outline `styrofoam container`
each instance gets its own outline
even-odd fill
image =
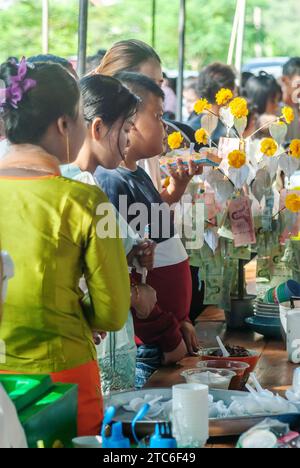
[[[294,301],[295,309],[292,309],[291,307],[291,303],[289,302],[287,302],[280,304],[280,318],[282,326],[282,328],[285,334],[285,338],[286,338],[287,330],[287,315],[289,311],[291,311],[300,312],[300,300],[296,300],[298,301]]]

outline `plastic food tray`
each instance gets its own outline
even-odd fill
[[[238,436],[245,432],[257,424],[268,418],[276,419],[288,424],[293,428],[300,427],[300,413],[295,414],[255,415],[249,417],[218,419],[210,419],[210,437],[217,437]],[[105,399],[105,407],[113,406],[117,407],[117,411],[115,421],[121,421],[127,435],[131,435],[131,423],[135,414],[127,412],[121,407],[128,403],[134,398],[143,398],[146,394],[153,395],[153,399],[157,396],[162,396],[164,401],[169,401],[172,397],[172,388],[153,388],[139,391],[125,392],[112,394]],[[138,436],[141,438],[152,434],[155,428],[155,424],[159,422],[165,422],[162,418],[155,420],[147,420],[138,422],[136,427]],[[228,405],[231,401],[231,397],[236,396],[248,396],[247,392],[216,390],[210,390],[209,393],[213,396],[215,401],[223,400]]]

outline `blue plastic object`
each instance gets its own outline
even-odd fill
[[[113,424],[111,430],[111,437],[106,437],[105,440],[105,447],[103,448],[112,449],[129,449],[130,447],[130,441],[129,439],[124,437],[122,424],[123,423],[119,422]]]
[[[105,446],[108,439],[105,435],[105,431],[107,426],[110,425],[114,418],[116,414],[116,408],[112,406],[111,405],[105,412],[105,413],[103,421],[101,434],[102,438],[102,447],[105,448],[109,448]]]
[[[133,420],[131,425],[132,431],[133,436],[137,444],[139,444],[139,441],[137,437],[135,427],[137,422],[143,419],[149,411],[150,409],[150,405],[147,403],[142,406],[142,407]]]
[[[168,426],[169,425],[163,424],[156,424],[155,428],[155,432],[153,436],[151,437],[150,442],[150,448],[155,449],[161,448],[162,449],[175,449],[177,448],[177,444],[176,440],[172,436],[171,431]]]

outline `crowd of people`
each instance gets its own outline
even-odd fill
[[[187,122],[176,122],[174,104],[176,97],[163,73],[161,59],[151,47],[137,40],[117,42],[106,54],[102,50],[88,60],[88,74],[80,80],[67,60],[54,56],[38,56],[20,60],[10,58],[0,66],[0,78],[5,84],[0,97],[2,140],[0,146],[0,249],[9,253],[14,265],[14,276],[10,281],[0,328],[0,340],[5,343],[5,362],[0,365],[0,373],[50,374],[54,382],[66,382],[79,385],[78,435],[98,435],[103,415],[103,394],[112,391],[143,387],[156,369],[177,362],[187,355],[194,355],[199,346],[194,323],[203,308],[203,294],[197,269],[192,267],[181,239],[177,235],[171,206],[180,201],[193,177],[204,169],[191,161],[187,168],[179,161],[171,171],[168,183],[163,185],[158,156],[167,151],[167,133],[179,128],[189,143],[195,143],[194,133],[201,125],[201,117],[192,110],[198,98],[206,98],[218,116],[219,110],[214,97],[222,87],[237,93],[237,76],[232,67],[216,62],[201,71],[198,78],[187,80],[184,95],[188,118]],[[250,112],[246,131],[251,132],[279,114],[282,101],[292,106],[296,115],[295,124],[290,129],[289,139],[299,137],[299,105],[295,95],[300,77],[300,58],[293,58],[285,65],[280,83],[267,73],[243,75],[239,92],[248,100]],[[227,131],[220,122],[212,138],[216,144]],[[139,205],[146,208],[146,218],[136,220]],[[168,219],[168,236],[165,232],[162,218]],[[162,217],[157,217],[153,206],[164,213]]]

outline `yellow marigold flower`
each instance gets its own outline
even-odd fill
[[[207,145],[208,143],[208,135],[205,129],[201,128],[196,131],[195,136],[196,142],[199,144]]]
[[[262,140],[261,145],[261,151],[265,156],[272,157],[275,155],[278,149],[278,146],[274,139],[270,138],[266,138]]]
[[[295,139],[293,140],[292,140],[289,148],[289,152],[290,156],[297,158],[300,158],[300,141],[299,139]]]
[[[239,119],[243,117],[247,117],[249,113],[247,101],[245,98],[241,98],[239,97],[232,100],[229,105],[232,114],[235,118]]]
[[[287,106],[282,109],[282,116],[285,120],[288,125],[292,123],[294,121],[295,117],[294,110],[290,107]]]
[[[181,146],[184,140],[184,139],[180,132],[174,132],[168,136],[168,143],[169,147],[173,150],[179,149]]]
[[[294,213],[298,213],[300,210],[300,196],[296,194],[291,194],[286,197],[286,208],[290,211]]]
[[[211,109],[212,105],[207,101],[207,99],[202,98],[197,101],[194,107],[194,110],[198,115],[202,113],[206,110],[207,110]]]
[[[239,169],[245,165],[246,163],[246,156],[245,152],[238,150],[233,150],[228,156],[228,160],[230,167],[237,169]]]
[[[216,101],[219,106],[225,106],[230,101],[233,99],[233,92],[229,89],[222,88],[216,95]]]

